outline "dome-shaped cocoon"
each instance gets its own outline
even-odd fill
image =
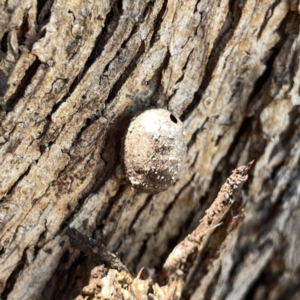
[[[186,146],[184,141],[183,126],[182,122],[166,109],[150,109],[140,114],[131,121],[125,136],[123,153],[124,157],[124,167],[126,176],[134,188],[147,192],[154,193],[158,193],[167,189],[171,186],[175,184],[178,179],[184,163],[186,155]]]

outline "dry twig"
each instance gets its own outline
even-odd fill
[[[180,243],[173,250],[167,259],[160,274],[160,282],[163,283],[170,282],[179,276],[186,275],[193,264],[197,256],[201,252],[210,235],[207,233],[216,228],[220,223],[235,201],[236,202],[241,197],[240,193],[243,185],[246,181],[248,177],[248,172],[253,162],[252,160],[248,165],[239,167],[233,171],[231,176],[226,181],[223,185],[217,197],[210,207],[206,212],[206,214],[200,222],[199,226]]]

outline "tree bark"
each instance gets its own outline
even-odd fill
[[[68,299],[94,297],[99,292],[104,299],[117,299],[118,294],[126,299],[300,299],[299,193],[300,119],[300,5],[298,0],[232,1],[126,0],[120,1],[0,0],[0,292],[2,299]],[[184,125],[187,150],[185,166],[176,185],[159,194],[148,194],[132,189],[124,177],[122,166],[122,139],[132,117],[151,107],[164,108],[181,118]],[[182,262],[176,258],[176,251],[192,241],[193,247],[181,253]],[[94,287],[104,285],[104,278],[108,279],[111,293]],[[81,235],[84,244],[92,243],[84,247],[74,240]],[[121,273],[124,285],[115,284]]]

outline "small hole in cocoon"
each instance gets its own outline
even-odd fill
[[[170,118],[173,123],[177,123],[178,122],[176,117],[172,114],[171,113]]]

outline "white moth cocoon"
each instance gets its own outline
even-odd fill
[[[129,126],[124,140],[123,157],[124,170],[127,178],[133,187],[139,190],[151,193],[158,193],[167,189],[171,186],[175,184],[179,177],[185,161],[186,155],[186,146],[184,140],[183,126],[182,122],[166,109],[151,109],[142,113],[133,119]]]

